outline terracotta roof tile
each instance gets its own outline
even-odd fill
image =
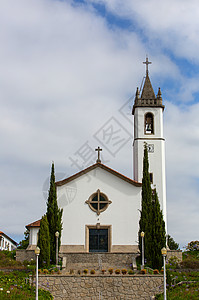
[[[26,226],[27,229],[30,229],[32,227],[40,227],[40,223],[41,219],[39,220],[38,220],[27,225]]]

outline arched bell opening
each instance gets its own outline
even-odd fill
[[[145,134],[154,134],[154,117],[152,113],[146,113],[145,116],[145,128],[144,126],[145,130]]]

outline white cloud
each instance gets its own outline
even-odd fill
[[[199,149],[199,143],[198,139],[199,133],[199,121],[198,117],[199,111],[199,105],[198,103],[189,107],[182,107],[168,103],[167,104],[167,117],[165,121],[166,123],[167,149],[167,157],[171,164],[175,165],[176,171],[174,168],[173,172],[178,172],[182,172],[188,176],[199,176],[199,158],[196,154]]]
[[[197,154],[199,151],[199,144],[198,140],[199,132],[199,121],[198,117],[199,111],[199,103],[188,107],[183,107],[166,102],[165,123],[166,151],[167,181],[167,196],[168,218],[168,228],[170,233],[177,237],[181,244],[181,246],[185,246],[189,240],[197,240],[198,236],[198,189],[199,167],[199,158]]]
[[[136,22],[139,27],[144,30],[146,38],[150,40],[157,39],[156,43],[162,44],[163,47],[172,51],[178,57],[182,57],[190,60],[199,63],[198,54],[199,41],[198,40],[199,27],[198,10],[198,0],[192,0],[188,1],[174,0],[161,1],[155,0],[141,0],[143,1],[129,0],[124,1],[118,0],[109,0],[89,1],[87,2],[96,2],[105,4],[107,9],[113,13],[121,17],[127,18]]]
[[[57,169],[68,173],[67,168],[71,169],[68,159],[85,141],[89,139],[102,124],[123,104],[121,99],[135,88],[133,83],[137,81],[136,71],[138,64],[138,60],[134,61],[132,57],[141,57],[142,45],[138,37],[134,34],[128,35],[124,30],[110,30],[103,19],[84,7],[73,7],[70,3],[47,1],[17,1],[9,1],[2,3],[0,14],[0,25],[1,29],[0,38],[1,43],[0,56],[1,72],[0,77],[1,97],[0,101],[1,105],[0,133],[1,137],[1,159],[2,163],[1,174],[2,203],[4,207],[1,211],[1,230],[16,234],[23,233],[25,223],[38,218],[45,211],[45,203],[42,192],[42,185],[48,175],[51,161],[55,161]],[[9,213],[10,209],[16,214],[17,222],[12,213]],[[12,206],[13,201],[18,204],[17,209]]]

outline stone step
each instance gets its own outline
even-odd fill
[[[63,253],[59,256],[62,257],[62,268],[66,270],[68,272],[71,270],[77,271],[80,270],[89,269],[89,270],[93,269],[97,271],[103,269],[108,270],[109,268],[118,269],[116,268],[121,269],[123,268],[128,269],[132,269],[136,270],[137,268],[136,262],[136,258],[138,255],[138,253],[87,253]]]

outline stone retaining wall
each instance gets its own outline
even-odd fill
[[[167,252],[167,256],[166,260],[168,261],[171,257],[176,257],[181,263],[182,259],[182,251],[180,250],[168,250]]]
[[[156,294],[163,292],[163,275],[97,275],[99,276],[92,275],[80,276],[46,275],[39,275],[39,287],[44,289],[50,291],[53,296],[55,300],[63,300],[67,299],[74,300],[82,299],[89,300],[99,300],[97,299],[106,300],[104,299],[111,300],[119,299],[122,300],[147,300],[151,299]]]
[[[36,256],[34,250],[27,250],[21,249],[17,249],[16,252],[16,261],[18,261],[23,262],[24,260],[31,261],[31,259],[36,260]]]

